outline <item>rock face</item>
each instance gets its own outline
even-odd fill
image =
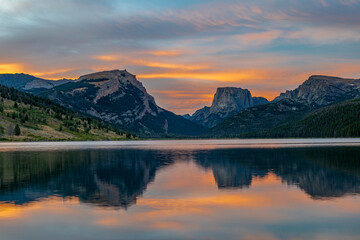
[[[360,79],[346,79],[335,77],[326,76],[314,75],[294,90],[281,93],[279,97],[275,98],[274,101],[278,101],[284,99],[291,99],[306,103],[314,107],[325,106],[333,103],[355,98],[360,96]]]
[[[264,104],[269,102],[265,98],[259,97],[252,97],[250,91],[246,89],[231,87],[226,87],[222,88],[218,88],[213,100],[211,107],[205,107],[197,111],[191,116],[191,120],[192,120],[206,127],[210,128],[214,126],[226,118],[233,115],[242,110],[254,106]]]
[[[65,79],[61,80],[47,80],[39,78],[26,74],[0,74],[0,84],[8,87],[12,87],[18,90],[28,92],[35,92],[46,89],[50,89],[56,86],[72,81],[72,80]]]
[[[197,135],[203,132],[202,127],[191,121],[159,107],[152,96],[148,94],[142,83],[137,80],[135,76],[126,71],[114,70],[95,73],[82,76],[76,81],[67,83],[54,88],[40,96],[46,97],[66,107],[91,115],[118,126],[126,130],[137,133],[143,136],[187,135]]]

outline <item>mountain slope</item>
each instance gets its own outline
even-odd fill
[[[267,137],[267,136],[276,137],[360,137],[360,98],[339,103],[316,110],[312,112],[303,119],[280,126],[263,132],[260,132],[256,135]]]
[[[312,76],[306,81],[297,88],[291,91],[286,91],[285,93],[281,93],[279,97],[275,98],[274,101],[278,101],[284,99],[290,99],[305,103],[310,105],[314,107],[319,107],[324,106],[338,102],[355,98],[360,96],[360,79],[346,79],[335,77],[316,75]]]
[[[66,107],[98,118],[127,130],[138,133],[144,136],[170,136],[197,135],[202,133],[204,129],[200,126],[180,116],[159,107],[152,96],[148,94],[146,90],[141,83],[137,81],[136,76],[129,73],[126,71],[114,70],[95,73],[79,77],[79,81],[70,82],[56,87],[40,95],[48,98]]]
[[[276,102],[253,107],[246,109],[241,111],[235,115],[228,118],[209,130],[205,135],[209,137],[237,137],[242,135],[246,133],[251,133],[281,125],[290,121],[294,120],[299,119],[307,113],[311,111],[311,107],[305,104],[289,99],[285,99],[280,101]]]
[[[8,87],[12,87],[18,90],[19,90],[32,93],[37,92],[41,90],[48,89],[50,89],[56,86],[72,81],[72,80],[65,79],[61,80],[53,81],[55,80],[47,80],[35,77],[27,74],[21,74],[23,73],[19,74],[0,74],[0,84]]]
[[[209,128],[214,126],[221,121],[226,118],[235,114],[241,110],[254,106],[264,104],[269,102],[265,98],[259,97],[252,97],[250,91],[246,89],[231,87],[226,87],[222,88],[218,88],[213,100],[211,107],[205,107],[201,109],[196,111],[189,119],[202,125]]]
[[[346,112],[339,114],[329,113],[331,117],[327,116],[327,106],[331,109],[331,105],[351,99],[360,97],[360,80],[354,79],[346,79],[334,77],[314,75],[294,90],[283,93],[271,103],[243,110],[237,114],[224,120],[224,121],[212,128],[206,134],[206,136],[223,137],[318,137],[351,136],[357,133],[350,133],[355,126],[349,125],[349,121],[355,121],[356,115],[353,116]],[[315,115],[310,115],[305,122],[301,121],[313,110]],[[351,106],[346,105],[350,103],[343,103],[349,108],[356,112]],[[332,122],[328,118],[333,118]],[[337,127],[333,126],[336,122]]]
[[[82,115],[69,110],[59,105],[54,103],[47,99],[43,99],[17,90],[0,85],[0,132],[1,140],[15,141],[60,140],[106,140],[125,139],[125,134],[120,130],[91,117]]]

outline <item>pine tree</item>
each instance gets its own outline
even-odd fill
[[[21,132],[20,128],[18,124],[17,123],[14,129],[14,132],[16,136],[18,136],[22,133]]]
[[[132,136],[130,132],[127,132],[126,134],[126,138],[129,139],[131,139],[131,135]]]

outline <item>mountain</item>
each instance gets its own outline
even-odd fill
[[[250,91],[246,89],[231,87],[226,87],[222,88],[218,88],[213,100],[211,107],[205,107],[197,111],[191,116],[191,120],[204,126],[209,128],[214,126],[221,121],[226,118],[235,114],[241,110],[254,106],[263,104],[268,103],[267,99],[260,97],[252,97]]]
[[[314,75],[294,90],[281,93],[279,97],[275,98],[274,101],[278,101],[284,99],[290,99],[305,103],[315,107],[325,106],[333,103],[351,99],[355,98],[360,96],[360,79],[345,79],[337,77]]]
[[[297,121],[291,122],[281,126],[257,134],[264,137],[270,136],[283,137],[360,137],[360,98],[356,99],[350,100],[339,103],[315,110],[302,119]]]
[[[266,98],[262,97],[252,97],[253,102],[253,106],[256,106],[269,103],[269,102]]]
[[[324,137],[359,136],[357,122],[359,105],[357,100],[346,102],[346,100],[360,97],[360,80],[354,79],[344,79],[336,77],[322,76],[315,75],[311,77],[297,88],[291,91],[287,91],[276,98],[270,103],[255,107],[252,107],[241,111],[235,115],[228,118],[212,128],[206,134],[206,136],[223,137]]]
[[[42,96],[50,99],[70,109],[90,115],[117,126],[132,132],[135,132],[143,136],[177,136],[196,135],[200,134],[205,130],[201,126],[193,122],[164,109],[158,106],[152,96],[148,94],[142,83],[137,80],[135,76],[125,70],[114,70],[94,73],[82,76],[76,81],[70,82],[60,85],[40,94]]]
[[[32,93],[37,92],[44,89],[50,89],[56,86],[72,81],[72,80],[67,79],[57,80],[47,80],[39,78],[26,74],[20,73],[22,74],[0,74],[0,84],[8,87],[12,87],[18,90],[19,90]]]
[[[186,119],[191,120],[191,115],[190,114],[186,114],[181,116]]]
[[[206,132],[205,136],[212,137],[241,137],[247,133],[250,134],[263,130],[275,127],[286,123],[295,120],[302,118],[307,113],[313,109],[309,105],[290,99],[284,99],[277,102],[269,103],[245,109],[233,116],[229,117]]]
[[[31,94],[22,92],[15,89],[0,85],[0,140],[5,141],[30,141],[81,140],[116,140],[134,137],[128,133],[126,134],[122,131],[96,119],[69,110],[47,99],[40,98]]]

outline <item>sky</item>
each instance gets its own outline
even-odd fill
[[[197,109],[211,105],[212,99],[217,87],[239,87],[249,89],[254,96],[263,96],[271,100],[281,92],[295,88],[311,75],[320,74],[351,78],[360,78],[360,0],[181,0],[50,0],[0,0],[0,73],[16,73],[23,72],[47,79],[75,78],[88,73],[105,70],[126,69],[137,76],[160,106],[179,114],[192,113]]]

